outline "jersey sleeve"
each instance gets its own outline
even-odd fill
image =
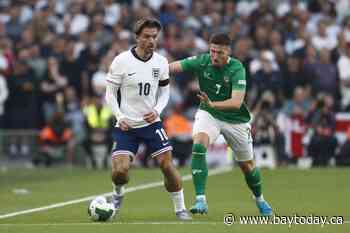
[[[121,84],[124,76],[125,76],[125,67],[122,63],[121,59],[117,56],[113,61],[109,68],[106,79],[107,81],[118,85],[119,84]]]
[[[189,57],[180,61],[181,66],[183,70],[183,71],[187,72],[197,72],[195,71],[199,70],[200,64],[201,61],[200,56],[191,56],[193,57]]]
[[[160,78],[160,81],[163,81],[169,79],[169,66],[168,61],[169,60],[165,59],[163,67],[163,71]]]
[[[246,74],[245,69],[242,64],[233,75],[231,78],[232,78],[232,90],[246,91]]]

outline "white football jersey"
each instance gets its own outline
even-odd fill
[[[143,120],[143,115],[152,111],[153,111],[157,101],[157,93],[159,85],[159,81],[169,79],[169,71],[168,62],[166,58],[155,52],[153,54],[151,58],[146,61],[143,60],[138,57],[133,48],[133,49],[123,52],[114,58],[107,75],[107,81],[116,84],[120,84],[121,99],[120,108],[120,112],[126,119],[129,125],[134,128],[143,127],[149,125],[149,123]],[[159,116],[156,121],[160,121]]]

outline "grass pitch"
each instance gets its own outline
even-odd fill
[[[314,233],[319,232],[350,233],[350,187],[349,183],[350,169],[323,169],[301,170],[289,169],[263,170],[263,189],[264,195],[274,209],[277,215],[291,216],[295,214],[307,216],[311,214],[323,216],[343,216],[347,223],[340,225],[326,225],[322,227],[318,225],[265,225],[259,224],[249,225],[235,224],[227,227],[223,222],[225,214],[233,212],[236,216],[259,215],[240,171],[237,167],[231,171],[209,177],[207,187],[207,195],[209,207],[209,215],[195,216],[192,222],[183,223],[176,220],[169,195],[162,186],[127,193],[123,205],[121,212],[112,222],[102,223],[95,223],[90,221],[87,216],[87,207],[89,202],[84,202],[32,213],[1,219],[3,215],[20,211],[78,199],[111,191],[110,171],[95,171],[77,168],[71,169],[53,168],[51,169],[23,170],[12,170],[0,172],[0,233],[84,233],[91,232],[95,233],[138,232],[148,233],[198,232],[202,233],[213,232],[273,233],[287,232]],[[162,180],[161,172],[157,169],[131,169],[130,174],[131,178],[130,187]],[[194,196],[194,192],[191,180],[183,182],[187,207],[191,206]],[[180,172],[187,175],[190,170],[184,169]]]

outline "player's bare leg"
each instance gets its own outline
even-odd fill
[[[255,165],[254,161],[253,160],[249,160],[247,161],[239,162],[239,165],[245,177],[248,187],[250,188],[254,195],[256,202],[256,204],[261,214],[265,216],[269,216],[272,215],[272,209],[268,203],[264,200],[262,193],[262,181],[260,171]]]
[[[194,135],[193,139],[192,158],[191,169],[192,167],[192,176],[195,190],[196,194],[196,200],[194,205],[190,208],[191,213],[196,214],[198,213],[203,214],[208,212],[208,206],[206,201],[205,190],[208,174],[208,170],[206,158],[206,152],[209,145],[209,136],[205,133],[199,133]]]
[[[162,172],[164,176],[164,183],[165,187],[168,192],[176,192],[181,190],[182,186],[182,182],[181,177],[179,173],[172,163],[172,158],[171,153],[172,152],[168,151],[156,157]]]
[[[184,197],[182,186],[182,182],[181,177],[179,173],[173,164],[172,159],[171,151],[167,151],[155,157],[159,164],[164,177],[164,184],[166,189],[170,194],[173,201],[175,212],[178,219],[183,220],[192,220],[191,216],[188,214],[185,206]]]
[[[124,195],[124,185],[128,183],[129,179],[128,173],[130,166],[131,161],[130,160],[130,155],[118,155],[112,159],[112,179],[114,187],[114,193],[112,196],[112,201],[117,211],[119,211],[121,206]]]

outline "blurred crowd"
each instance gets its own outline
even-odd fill
[[[141,17],[154,17],[160,20],[164,29],[159,40],[158,51],[172,61],[208,51],[208,41],[211,33],[221,31],[228,32],[233,41],[232,56],[240,60],[246,68],[248,85],[246,100],[254,115],[253,130],[256,146],[265,145],[272,146],[280,163],[301,157],[305,154],[312,156],[316,165],[324,165],[342,149],[335,136],[335,113],[350,110],[350,12],[350,2],[346,0],[279,0],[168,0],[99,0],[93,1],[73,0],[0,0],[0,129],[45,129],[51,127],[55,137],[43,137],[51,134],[41,132],[40,140],[42,144],[66,144],[74,139],[75,145],[82,145],[90,156],[93,152],[90,146],[94,144],[112,146],[108,133],[113,123],[113,117],[103,102],[106,72],[113,58],[121,52],[130,48],[136,42],[132,32],[133,23]],[[181,74],[171,78],[171,98],[164,115],[166,128],[174,144],[178,143],[180,163],[185,164],[183,157],[189,156],[190,144],[191,124],[198,102],[197,96],[198,84],[192,74]],[[287,140],[285,133],[288,123],[291,118],[304,128],[303,144],[286,151]],[[20,153],[16,145],[26,145],[14,138],[9,149],[9,153]],[[71,132],[68,138],[66,131],[67,127]],[[350,136],[345,144],[350,142]],[[23,149],[23,154],[29,150]]]

